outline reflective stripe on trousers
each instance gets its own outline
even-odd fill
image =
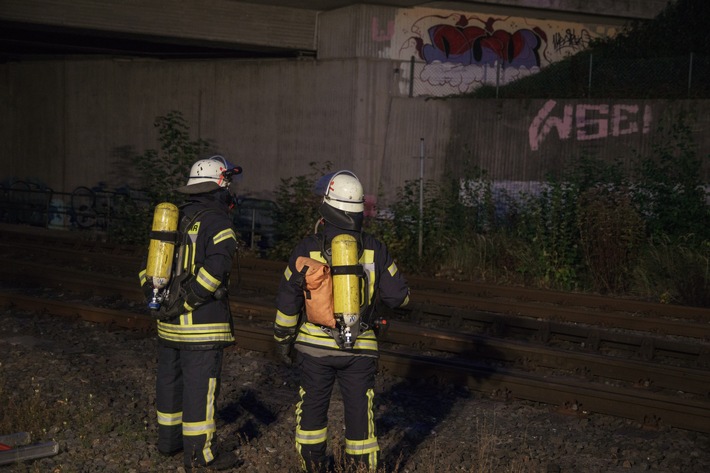
[[[216,402],[219,392],[223,350],[181,350],[160,346],[159,351],[156,393],[156,407],[158,414],[158,449],[163,452],[171,452],[184,447],[186,464],[201,465],[214,460],[214,454],[212,442],[216,428],[214,419]]]
[[[368,465],[371,470],[376,470],[379,450],[375,429],[373,402],[374,396],[374,387],[377,362],[374,357],[354,356],[337,356],[315,357],[298,352],[297,361],[301,374],[300,400],[296,407],[296,448],[300,456],[303,471],[312,472],[319,472],[325,469],[328,420],[327,416],[333,387],[337,378],[344,405],[345,429],[345,451],[347,460]]]

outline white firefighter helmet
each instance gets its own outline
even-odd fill
[[[322,180],[327,180],[327,185],[324,190],[323,194],[324,198],[323,202],[330,206],[342,211],[353,212],[364,212],[364,194],[362,185],[356,176],[350,171],[340,171],[323,177]]]
[[[206,159],[201,159],[194,163],[191,168],[189,177],[186,185],[175,190],[178,192],[188,194],[196,194],[214,191],[220,188],[225,188],[229,187],[233,177],[242,173],[242,168],[231,164],[222,155],[216,155]]]
[[[340,228],[360,231],[362,224],[364,208],[364,194],[362,185],[356,175],[352,171],[343,170],[322,177],[316,185],[315,191],[317,195],[323,195],[323,201],[319,210],[325,220]]]

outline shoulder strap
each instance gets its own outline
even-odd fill
[[[332,249],[329,244],[326,248],[325,236],[321,233],[316,233],[313,235],[320,244],[321,252],[322,257],[326,260],[327,264],[332,267]],[[357,239],[358,245],[358,261],[361,257],[364,252],[364,245],[362,235],[360,232]]]
[[[321,250],[320,249],[321,255],[327,262],[328,266],[332,267],[332,250],[329,245],[326,249],[325,236],[321,233],[317,233],[313,235],[319,242]]]

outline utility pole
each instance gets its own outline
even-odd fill
[[[419,260],[421,260],[423,251],[423,216],[424,172],[424,160],[425,156],[424,151],[424,138],[420,138],[420,187],[419,210],[419,220],[418,243],[418,254]]]
[[[423,254],[423,233],[424,211],[424,166],[426,157],[425,152],[425,139],[420,137],[420,152],[418,158],[420,163],[419,180],[419,201],[418,236],[418,256],[421,261]],[[412,158],[417,158],[417,156],[412,156]]]

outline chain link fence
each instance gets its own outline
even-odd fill
[[[478,64],[426,63],[413,57],[408,65],[407,84],[407,93],[409,97],[429,96],[434,97],[461,95],[479,98],[653,98],[681,99],[710,97],[710,57],[692,54],[662,58],[615,58],[596,56],[592,53],[581,53],[543,68],[505,67],[504,63]]]

